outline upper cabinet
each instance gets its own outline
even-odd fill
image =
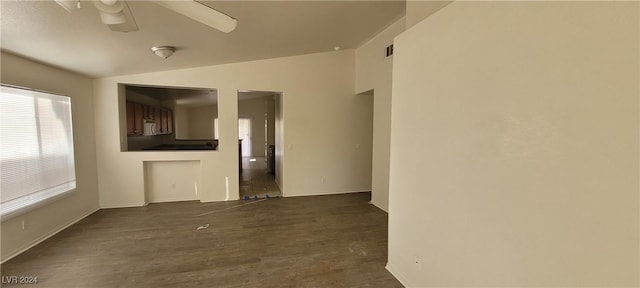
[[[165,108],[127,101],[126,104],[127,132],[127,136],[142,136],[144,133],[144,127],[145,123],[150,124],[154,124],[153,135],[161,135],[173,133],[173,111]]]
[[[168,114],[167,115],[168,128],[167,133],[171,134],[172,133],[173,133],[174,122],[173,119],[174,119],[173,115],[173,111],[171,110],[167,110]]]
[[[135,131],[134,129],[135,134],[133,135],[142,135],[144,127],[143,121],[144,117],[143,113],[144,109],[142,104],[138,103],[134,103],[134,123]]]
[[[126,109],[127,129],[127,136],[133,136],[136,134],[135,127],[135,118],[134,103],[132,102],[126,102]]]

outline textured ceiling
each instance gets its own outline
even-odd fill
[[[52,1],[4,1],[0,1],[1,24],[1,47],[3,51],[22,56],[92,77],[101,77],[176,69],[331,51],[336,46],[346,49],[356,48],[376,33],[404,15],[405,1],[200,1],[239,20],[236,31],[226,34],[150,2],[144,1],[128,1],[140,31],[125,33],[112,31],[100,22],[97,11],[93,5],[84,0],[83,8],[70,14]],[[161,59],[153,54],[149,48],[158,45],[169,45],[178,47],[177,53],[167,59]]]

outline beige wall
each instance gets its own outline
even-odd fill
[[[276,159],[275,158],[276,171],[275,180],[279,187],[282,192],[282,184],[284,180],[283,170],[283,155],[285,147],[284,146],[284,118],[283,120],[284,110],[283,103],[284,103],[282,94],[277,94],[274,98],[275,103],[274,128],[275,140],[274,138]]]
[[[275,120],[276,95],[267,96],[267,141],[268,145],[275,145]]]
[[[186,114],[188,121],[188,129],[189,133],[186,138],[181,136],[179,139],[185,138],[198,139],[214,139],[214,119],[218,117],[218,105],[206,105],[208,106],[192,107],[188,108]]]
[[[266,138],[264,124],[265,118],[265,114],[267,114],[270,96],[265,96],[265,97],[250,99],[239,101],[238,106],[239,118],[247,118],[251,119],[251,156],[258,157],[265,157],[265,148],[264,146]],[[247,142],[243,141],[243,145]]]
[[[385,57],[385,48],[393,43],[393,38],[404,31],[405,19],[401,18],[356,50],[356,93],[368,92],[360,97],[373,97],[373,128],[372,183],[372,203],[387,212],[388,208],[389,153],[390,137],[391,107],[391,89],[393,56]],[[373,96],[369,93],[373,88]]]
[[[1,258],[3,262],[79,220],[98,209],[98,200],[95,143],[93,117],[92,83],[90,79],[68,72],[18,57],[10,54],[1,53],[1,83],[37,89],[70,96],[72,100],[72,112],[76,169],[77,190],[70,195],[5,221],[1,222]],[[21,228],[24,220],[25,229]]]
[[[396,38],[393,85],[389,225],[389,268],[407,287],[452,286],[521,286],[622,287],[639,285],[639,108],[639,3],[633,2],[454,2]]]
[[[176,139],[188,139],[190,135],[189,114],[188,108],[183,106],[177,105],[174,110],[174,134]]]
[[[101,131],[96,136],[100,199],[101,208],[145,205],[143,165],[144,161],[178,161],[199,160],[202,176],[200,201],[215,201],[238,198],[237,89],[249,89],[262,91],[283,91],[284,130],[282,134],[285,150],[281,160],[284,177],[280,186],[286,196],[325,194],[371,190],[371,129],[362,129],[371,123],[371,107],[366,107],[362,99],[354,94],[355,54],[352,49],[337,52],[323,53],[197,68],[113,77],[94,80],[96,131]],[[169,151],[121,152],[119,140],[127,139],[118,125],[118,90],[116,85],[121,82],[148,85],[206,88],[218,88],[220,143],[219,151]]]
[[[415,25],[436,12],[453,2],[454,1],[446,1],[424,0],[406,0],[406,17],[405,28],[408,29]]]
[[[194,200],[198,200],[198,188],[201,182],[200,165],[200,161],[151,161],[144,163],[145,186],[147,202],[151,203],[179,201]]]

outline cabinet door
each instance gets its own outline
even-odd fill
[[[160,127],[161,113],[161,109],[157,107],[155,107],[154,112],[154,118],[156,125],[157,128],[156,128],[159,132]]]
[[[151,119],[150,112],[150,110],[151,106],[147,105],[143,105],[143,119]]]
[[[169,110],[164,110],[164,114],[165,128],[165,133],[168,133],[169,131]]]
[[[167,133],[168,129],[168,114],[166,109],[161,109],[161,132],[163,133]]]
[[[130,102],[126,102],[126,111],[127,131],[127,136],[131,136],[135,135],[135,124],[134,103]]]
[[[172,110],[167,110],[167,124],[168,122],[167,129],[167,133],[173,133],[173,114]]]
[[[148,106],[149,111],[148,112],[148,119],[154,120],[155,118],[155,112],[156,108],[152,106]]]
[[[135,135],[142,135],[143,131],[143,105],[139,103],[134,103],[134,107],[135,131]]]

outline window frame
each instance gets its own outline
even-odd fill
[[[0,203],[0,223],[36,209],[72,195],[77,189],[77,171],[75,137],[73,122],[73,98],[67,95],[41,90],[25,87],[2,83],[0,83],[0,89],[11,88],[9,89],[23,90],[30,93],[44,94],[48,96],[55,96],[68,98],[69,107],[69,120],[70,136],[69,138],[73,169],[73,181],[66,182],[65,184],[55,185],[39,191],[30,193],[8,201],[9,202],[18,199],[22,199],[36,196],[37,201],[25,204],[8,212],[5,212],[4,204]],[[40,134],[38,137],[38,145],[41,144]],[[35,99],[37,95],[31,96]]]

